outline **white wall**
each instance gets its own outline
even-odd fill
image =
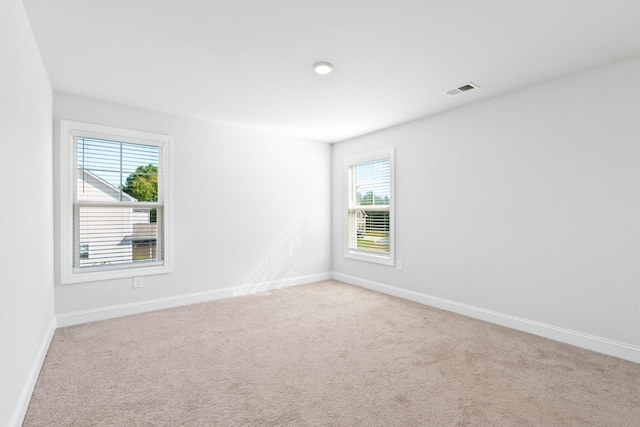
[[[340,276],[362,279],[406,290],[635,346],[640,346],[640,86],[633,83],[640,74],[640,57],[358,138],[333,145],[333,269]],[[391,146],[396,146],[396,202],[397,258],[404,262],[404,270],[347,259],[343,257],[345,193],[343,157]]]
[[[63,316],[88,310],[97,316],[64,319],[63,325],[101,317],[99,309],[193,294],[221,295],[214,291],[230,288],[244,288],[243,292],[251,291],[257,284],[275,280],[276,284],[326,278],[330,273],[330,145],[276,136],[248,130],[56,93],[54,97],[54,143],[57,157],[59,119],[65,119],[171,135],[174,139],[173,152],[173,202],[174,270],[173,274],[144,277],[144,288],[132,289],[132,279],[55,286],[56,313]],[[137,311],[160,306],[151,305],[146,307],[138,306],[131,310]],[[172,305],[194,301],[187,299],[166,303]],[[320,259],[320,251],[324,251],[325,257]]]
[[[26,15],[21,0],[7,0],[0,2],[0,99],[0,143],[3,151],[0,157],[0,195],[2,202],[0,213],[0,348],[0,426],[20,425],[55,325],[53,295],[53,223],[51,121],[52,96],[51,87]]]

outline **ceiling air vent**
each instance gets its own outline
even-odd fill
[[[465,84],[456,88],[446,91],[445,93],[450,96],[454,96],[464,92],[466,92],[479,88],[479,86],[471,82],[469,82]]]

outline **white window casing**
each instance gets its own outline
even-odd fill
[[[345,257],[370,262],[393,266],[395,262],[394,252],[395,242],[394,211],[395,200],[394,193],[394,148],[387,149],[361,155],[345,158],[346,186],[346,218]]]
[[[172,138],[166,135],[71,121],[60,120],[60,240],[60,282],[66,284],[166,273],[171,272],[171,193],[170,154]]]

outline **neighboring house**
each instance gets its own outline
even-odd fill
[[[103,206],[76,207],[76,215],[80,215],[79,236],[79,267],[116,263],[131,262],[135,260],[142,260],[155,259],[156,253],[157,231],[157,223],[150,223],[150,209],[117,206]],[[77,176],[77,194],[76,198],[78,202],[115,202],[137,202],[137,200],[99,177],[95,174],[79,168]]]
[[[363,210],[356,211],[356,215],[355,219],[356,223],[357,237],[361,238],[367,235],[366,228],[366,220],[368,216]]]
[[[149,209],[139,210],[134,209],[133,212],[132,223],[133,229],[130,239],[132,250],[132,260],[135,261],[157,259],[157,223],[149,223],[150,213]],[[136,215],[142,211],[145,217],[144,220],[140,220]]]

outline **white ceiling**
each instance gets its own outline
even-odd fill
[[[627,0],[267,0],[23,0],[55,91],[320,141],[334,142],[617,61],[640,55],[640,0]],[[322,59],[334,63],[334,72],[324,77],[314,74],[310,65]],[[452,98],[443,93],[470,80],[481,88]]]

